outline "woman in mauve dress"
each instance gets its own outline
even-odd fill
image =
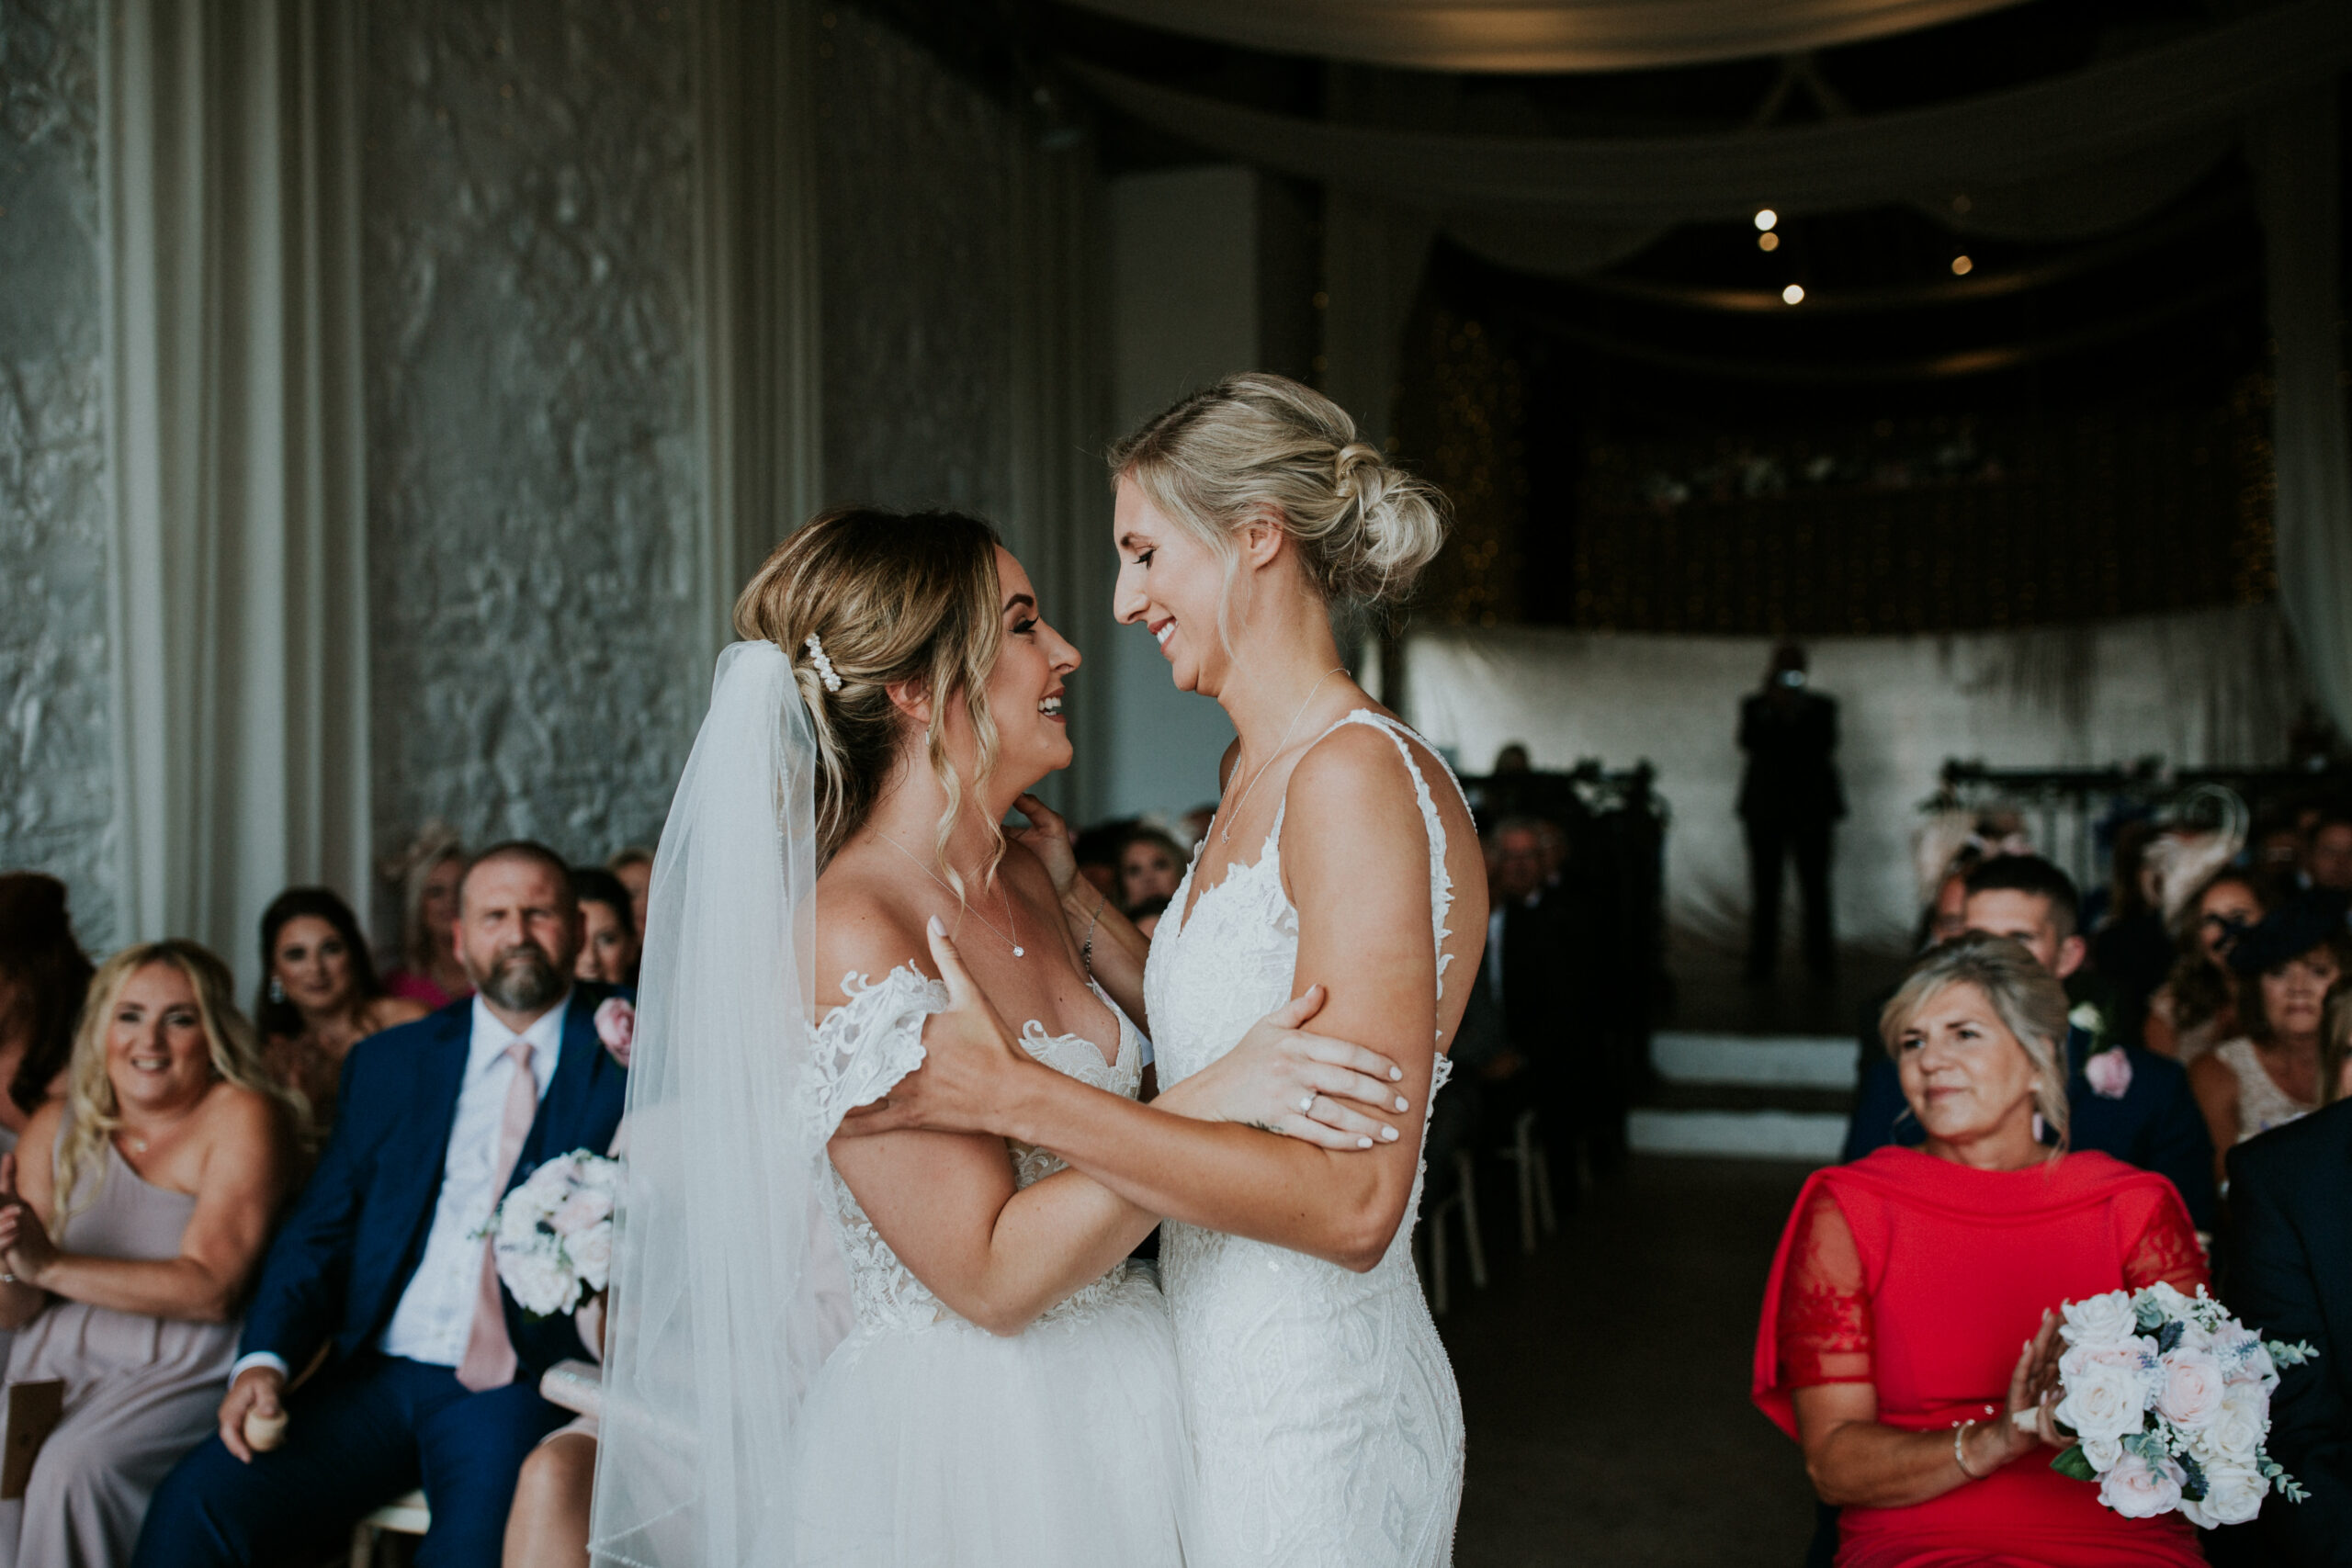
[[[300,1112],[262,1069],[251,1024],[234,1009],[228,966],[203,947],[176,940],[130,948],[111,957],[94,976],[70,1061],[68,1095],[36,1112],[15,1156],[0,1156],[0,1326],[17,1329],[6,1369],[9,1385],[62,1381],[63,1415],[35,1459],[25,1497],[0,1504],[0,1568],[109,1568],[130,1557],[152,1492],[179,1458],[212,1430],[238,1339],[238,1313],[296,1168]]]

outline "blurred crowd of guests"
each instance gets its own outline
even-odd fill
[[[652,855],[631,848],[601,867],[571,867],[540,845],[513,841],[473,855],[437,824],[379,869],[400,907],[400,934],[384,964],[346,900],[325,887],[288,888],[268,905],[258,928],[261,984],[246,1008],[221,957],[186,940],[139,943],[94,964],[75,938],[66,886],[40,873],[0,874],[0,1348],[9,1388],[8,1432],[39,1443],[20,1497],[0,1501],[0,1568],[328,1561],[348,1551],[352,1525],[374,1506],[435,1477],[434,1551],[449,1561],[528,1563],[584,1554],[585,1514],[548,1483],[585,1484],[536,1450],[566,1419],[537,1389],[554,1361],[595,1352],[594,1325],[527,1321],[499,1289],[481,1231],[510,1177],[552,1154],[612,1142],[628,1038],[596,1010],[634,987]],[[245,1446],[243,1415],[288,1416],[285,1446],[261,1454]]]
[[[2062,869],[1993,835],[1947,865],[1922,916],[1921,953],[1902,983],[1870,1010],[1844,1162],[1816,1174],[1792,1213],[1766,1293],[1753,1372],[1757,1402],[1801,1444],[1825,1513],[1815,1563],[2352,1563],[2352,811],[2322,805],[2258,829],[2245,844],[2213,831],[2145,824],[2119,837],[2112,884],[2087,901]],[[2177,1514],[2127,1519],[2048,1464],[2066,1438],[2036,1415],[2064,1349],[2041,1314],[2064,1302],[2158,1283],[2211,1292],[2265,1337],[2319,1346],[2320,1359],[2278,1382],[2267,1451],[2312,1492],[2300,1505],[2273,1495],[2253,1523],[2197,1531]]]

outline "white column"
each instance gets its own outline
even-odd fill
[[[107,293],[108,458],[115,536],[113,626],[119,690],[118,803],[124,934],[191,936],[218,949],[251,982],[261,908],[288,884],[324,883],[364,909],[368,880],[368,630],[356,209],[359,8],[330,0],[111,0],[101,20],[102,169]]]

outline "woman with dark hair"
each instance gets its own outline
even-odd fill
[[[2149,998],[2143,1042],[2151,1050],[2190,1064],[2239,1033],[2239,987],[2226,959],[2230,947],[2268,912],[2269,900],[2254,873],[2226,866],[2209,878],[2189,899],[2176,925],[2176,958],[2168,978]]]
[[[260,928],[264,981],[254,1011],[265,1042],[262,1055],[266,1068],[277,1084],[304,1095],[322,1140],[332,1124],[343,1061],[353,1044],[368,1035],[425,1015],[430,1010],[418,1000],[386,994],[351,908],[340,897],[326,888],[309,887],[286,890],[266,909]]]
[[[1139,824],[1129,831],[1120,848],[1117,864],[1117,892],[1120,907],[1133,919],[1145,904],[1157,899],[1164,906],[1176,891],[1190,858],[1170,834],[1154,826]]]
[[[2341,899],[2307,892],[2274,910],[2230,949],[2229,963],[2241,979],[2243,1034],[2218,1046],[2189,1067],[2190,1086],[2208,1122],[2221,1179],[2227,1179],[2222,1159],[2233,1145],[2308,1113],[2321,1105],[2321,1042],[2326,1000],[2333,987],[2352,973],[2352,939],[2347,939]]]
[[[0,1148],[13,1148],[32,1112],[60,1089],[59,1079],[71,1055],[74,1029],[94,967],[73,936],[64,884],[40,873],[0,874],[0,1081],[7,1091],[0,1097]]]
[[[575,868],[571,874],[582,918],[582,943],[575,967],[575,978],[614,986],[635,986],[641,950],[640,935],[634,917],[631,890],[618,875],[600,868]]]

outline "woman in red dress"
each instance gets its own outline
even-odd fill
[[[2209,1273],[2181,1199],[2167,1180],[2095,1152],[2064,1153],[2065,997],[2023,947],[2005,939],[1970,934],[1925,954],[1882,1015],[1881,1029],[1927,1141],[1919,1149],[1886,1147],[1854,1164],[1818,1171],[1800,1196],[1768,1281],[1754,1364],[1754,1399],[1804,1450],[1808,1472],[1824,1502],[1841,1506],[1839,1568],[1943,1568],[1963,1564],[2076,1568],[2201,1562],[2194,1529],[2177,1514],[2131,1520],[2100,1506],[2096,1486],[2052,1471],[2058,1304],[2162,1280],[2193,1294]],[[2059,1150],[2041,1143],[2037,1120],[2059,1134]]]

